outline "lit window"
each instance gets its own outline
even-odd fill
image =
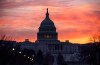
[[[48,38],[52,37],[49,35],[44,36],[47,38]]]

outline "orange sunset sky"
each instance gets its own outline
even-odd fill
[[[71,42],[76,43],[84,43],[89,42],[89,38],[93,35],[95,34],[99,34],[100,32],[100,0],[0,0],[0,32],[6,34],[8,36],[12,37],[14,40],[19,41],[24,41],[26,39],[30,39],[30,41],[34,41],[36,40],[37,32],[41,22],[45,18],[46,8],[49,8],[49,12],[51,20],[54,22],[57,29],[59,40],[63,41],[68,40]]]

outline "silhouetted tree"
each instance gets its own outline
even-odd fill
[[[34,52],[33,50],[28,50],[31,52],[26,52],[26,54],[30,54],[31,55],[29,59],[28,56],[24,56],[23,52],[21,51],[22,50],[17,48],[11,47],[7,47],[9,46],[4,45],[0,45],[0,65],[8,65],[6,64],[13,65],[31,65],[35,63],[32,61],[30,60],[32,59],[30,59],[32,55]],[[13,43],[11,42],[7,41],[9,42],[6,41],[9,45],[9,43]],[[5,44],[5,42],[3,39],[3,43]],[[21,53],[19,53],[20,51]]]
[[[0,40],[9,40],[10,41],[15,39],[11,36],[9,36],[4,32],[0,32]]]
[[[63,62],[62,65],[67,65],[67,62]]]
[[[82,49],[81,55],[83,59],[83,61],[84,61],[90,64],[91,65],[96,65],[97,59],[97,55],[98,49],[96,44],[94,43],[87,45],[86,48]]]
[[[63,57],[60,52],[57,57],[57,64],[60,65],[61,65],[65,62]]]
[[[43,65],[44,57],[43,56],[43,52],[40,50],[39,50],[36,56],[36,64],[41,65]]]
[[[100,44],[100,34],[96,34],[98,35],[95,35],[90,38],[90,42],[95,43],[95,42],[99,42]]]
[[[47,52],[49,53],[46,53],[44,60],[44,64],[51,65],[53,65],[54,61],[54,56],[50,54],[52,53]]]
[[[6,40],[6,34],[0,32],[0,40]]]

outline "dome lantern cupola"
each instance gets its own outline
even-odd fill
[[[47,7],[46,17],[45,18],[41,23],[40,27],[45,26],[51,26],[54,27],[52,26],[56,27],[55,26],[53,22],[49,17],[49,14],[48,9]]]
[[[46,18],[49,18],[49,14],[48,9],[47,7]]]
[[[53,40],[57,40],[58,38],[58,33],[56,32],[56,28],[53,22],[49,17],[49,14],[48,9],[47,7],[46,15],[45,19],[41,22],[38,33],[37,34],[37,40],[40,41],[45,41],[50,40],[48,41]]]

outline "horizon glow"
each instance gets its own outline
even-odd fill
[[[46,9],[47,8],[49,8],[49,12],[51,20],[54,22],[57,29],[58,35],[59,40],[63,41],[68,40],[73,43],[79,43],[81,44],[89,42],[89,38],[93,35],[96,34],[100,34],[100,10],[99,3],[100,5],[100,0],[51,0],[47,1],[41,0],[1,0],[0,3],[0,33],[3,33],[7,35],[8,36],[13,37],[11,38],[19,42],[20,41],[24,41],[25,39],[29,39],[31,41],[35,41],[37,37],[38,27],[39,29],[40,24],[45,17]]]

